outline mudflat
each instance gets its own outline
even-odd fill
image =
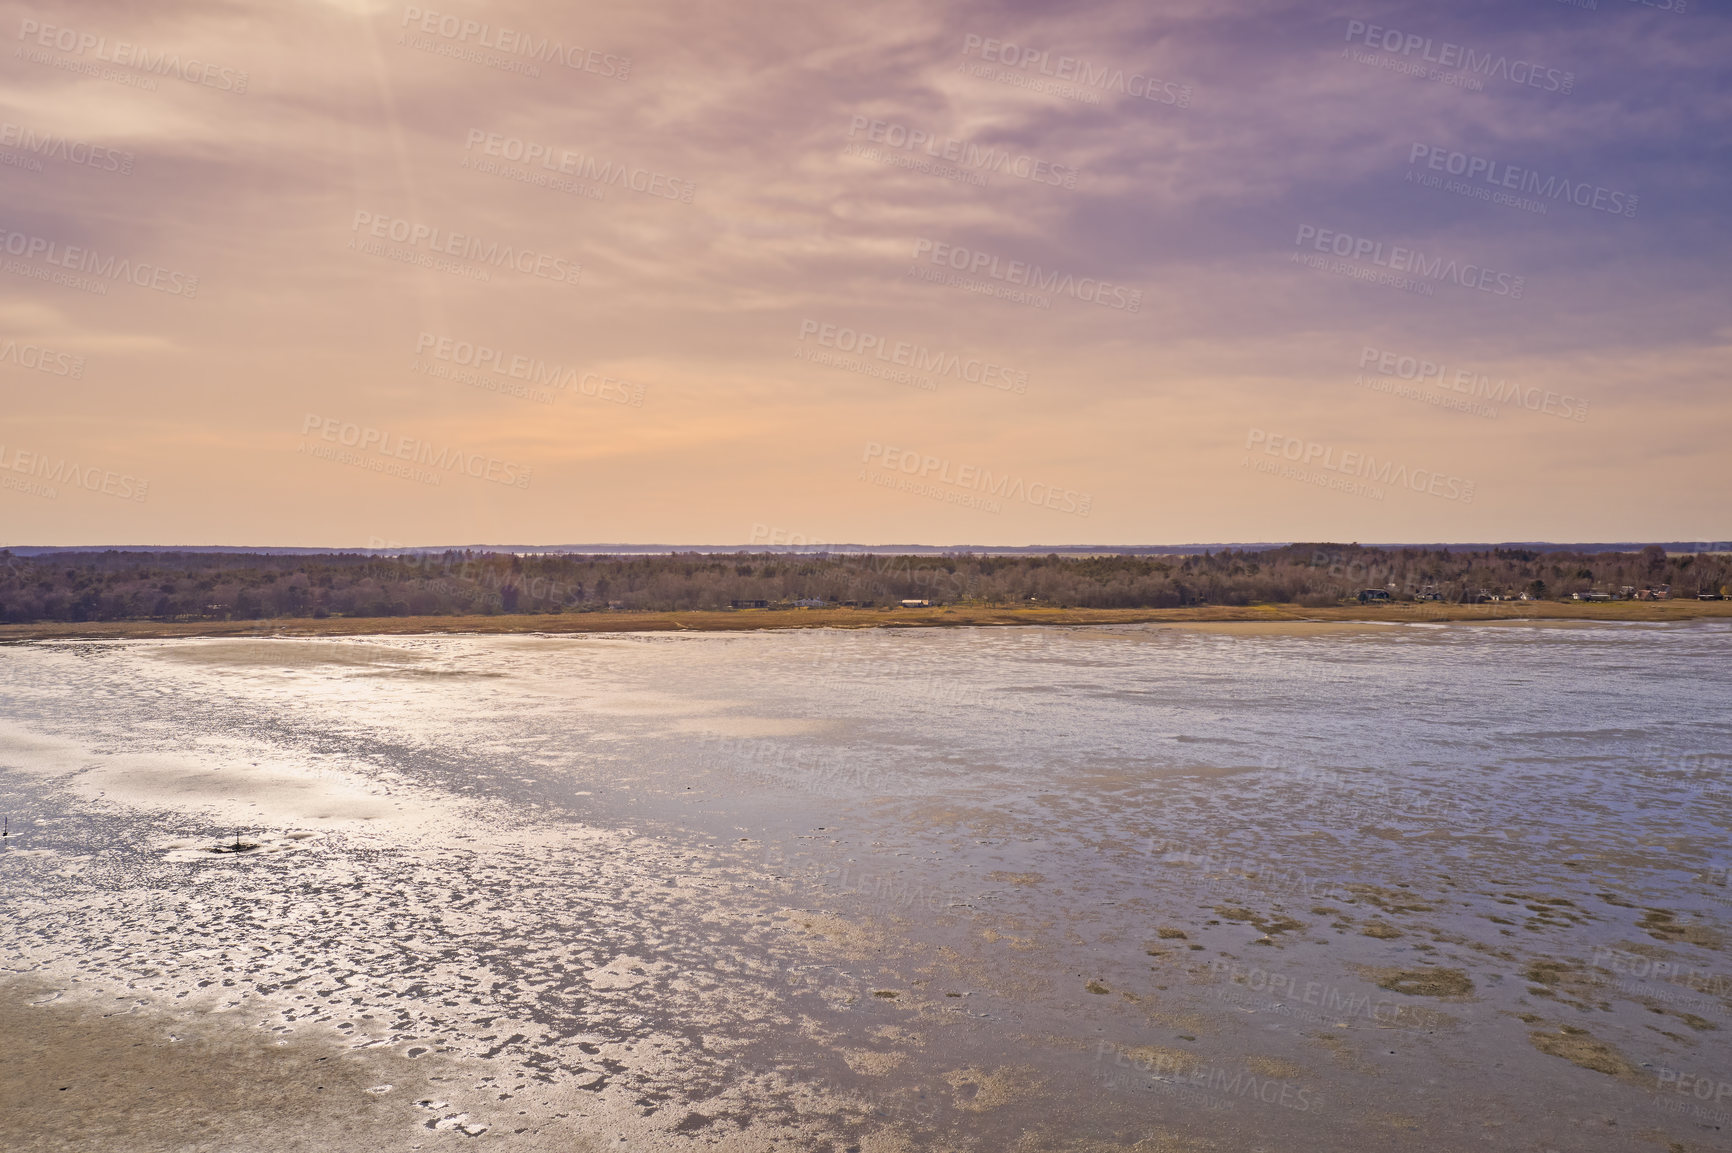
[[[170,1015],[131,996],[75,1000],[46,985],[15,979],[0,988],[0,1145],[11,1153],[186,1153],[209,1150],[338,1151],[403,1147],[430,1069],[390,1052],[360,1052],[306,1038],[284,1040],[230,1014]],[[452,1131],[427,1131],[424,1148],[464,1140]]]
[[[246,637],[10,645],[0,695],[0,981],[14,982],[0,1013],[0,1149],[583,1150],[1133,1153],[1272,1149],[1338,1153],[1404,1148],[1700,1151],[1724,1146],[1732,1008],[1727,867],[1728,623],[1263,621],[1008,629],[884,628],[497,636]]]

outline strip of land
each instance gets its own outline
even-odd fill
[[[1139,609],[1077,609],[1030,607],[838,608],[663,612],[608,612],[323,618],[252,620],[52,622],[0,625],[0,641],[269,636],[316,637],[433,634],[563,634],[654,631],[740,631],[811,628],[892,628],[1219,623],[1229,622],[1302,623],[1483,623],[1507,621],[1625,621],[1666,622],[1732,618],[1732,601],[1676,601],[1606,602],[1497,602],[1471,605],[1430,602],[1366,606],[1308,607],[1286,604]]]

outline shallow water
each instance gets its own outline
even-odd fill
[[[10,977],[65,1003],[120,1005],[172,1032],[177,1020],[213,1021],[389,1058],[404,1139],[569,1148],[580,1133],[608,1147],[975,1148],[1371,1149],[1416,1143],[1498,1149],[1725,1148],[1732,1105],[1732,961],[1726,954],[1732,750],[1732,628],[1703,625],[1040,628],[25,644],[0,649],[0,802],[15,834],[0,843],[0,943]],[[216,854],[237,832],[257,850]],[[407,1060],[437,1082],[404,1083]]]

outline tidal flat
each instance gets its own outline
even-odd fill
[[[1732,823],[1732,621],[1696,620],[1202,625],[1106,620],[1073,627],[33,640],[0,648],[0,998],[0,1146],[10,1150],[776,1149],[1041,1151],[1724,1148],[1732,1095],[1729,827]]]

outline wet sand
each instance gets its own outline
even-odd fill
[[[414,1099],[427,1096],[429,1068],[388,1053],[357,1054],[338,1044],[299,1040],[284,1042],[231,1017],[172,1015],[140,1004],[136,996],[77,1002],[32,981],[15,980],[0,986],[0,1146],[11,1153],[197,1153],[245,1149],[311,1153],[404,1148],[418,1119]],[[457,1147],[464,1138],[448,1130],[414,1137],[427,1150]]]
[[[0,848],[5,980],[0,1035],[25,1038],[7,1071],[0,1148],[345,1148],[970,1150],[979,1153],[1442,1149],[1722,1149],[1732,998],[1725,849],[1722,626],[1411,628],[1338,623],[1315,628],[1231,626],[674,636],[228,640],[11,647],[0,795],[17,835]],[[250,853],[213,853],[244,822]]]

